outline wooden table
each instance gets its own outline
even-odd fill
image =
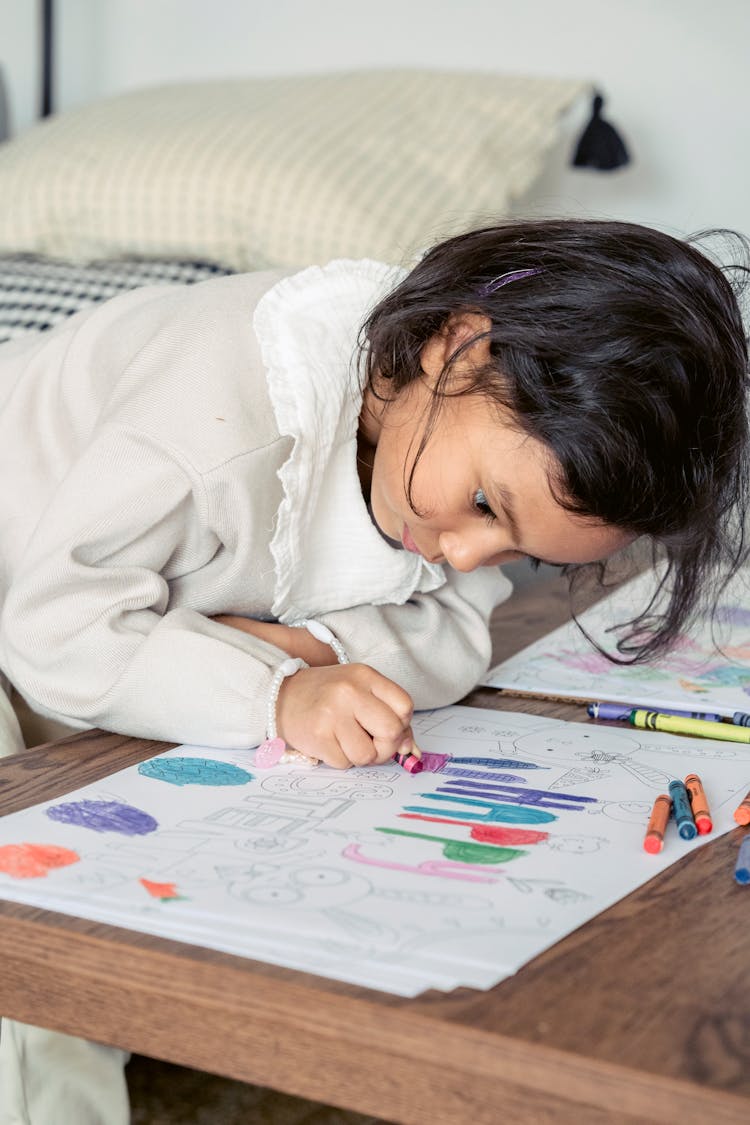
[[[433,992],[408,1000],[190,946],[5,902],[0,903],[0,1013],[157,1057],[412,1125],[650,1122],[711,1125],[744,1121],[750,1110],[750,890],[737,887],[732,877],[736,831],[691,853],[487,993],[463,989],[447,995]],[[6,813],[57,796],[164,750],[163,744],[92,732],[0,761],[0,809]],[[497,658],[507,655],[567,618],[567,597],[559,581],[523,590],[496,613]],[[581,719],[581,708],[515,699],[485,689],[475,691],[465,703]]]

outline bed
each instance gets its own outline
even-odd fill
[[[509,214],[546,166],[566,111],[589,87],[578,80],[429,70],[367,70],[307,76],[185,83],[133,91],[45,118],[0,148],[0,340],[48,328],[81,307],[138,285],[198,281],[221,273],[272,267],[294,268],[342,257],[370,257],[407,264],[430,243],[467,227]]]

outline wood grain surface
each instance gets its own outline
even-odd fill
[[[750,962],[745,931],[750,924],[750,889],[737,887],[732,876],[739,829],[690,854],[489,991],[433,992],[408,1000],[190,946],[9,903],[0,903],[0,1013],[117,1045],[142,1053],[412,1125],[493,1125],[502,1120],[512,1123],[739,1122],[750,1112]],[[55,796],[159,752],[163,745],[92,732],[0,761],[0,808],[4,813]],[[496,659],[502,658],[568,618],[568,604],[562,583],[527,588],[495,614]],[[580,707],[517,698],[481,688],[465,703],[584,720]]]

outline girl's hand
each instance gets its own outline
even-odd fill
[[[276,708],[277,732],[290,746],[309,757],[319,759],[336,769],[386,762],[397,752],[406,753],[415,751],[410,724],[413,712],[413,700],[402,688],[367,665],[348,664],[328,667],[302,669],[282,682]]]

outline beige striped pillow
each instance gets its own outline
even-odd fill
[[[415,249],[486,218],[501,216],[541,170],[544,153],[554,138],[561,113],[586,86],[576,81],[475,73],[402,70],[182,84],[138,91],[98,102],[45,121],[0,148],[0,250],[39,252],[81,261],[121,255],[200,257],[241,269],[323,262],[337,256],[372,257],[401,262]]]

